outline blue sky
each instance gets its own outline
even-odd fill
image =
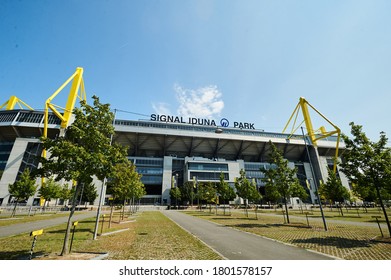
[[[45,100],[79,67],[83,67],[86,90],[89,97],[95,94],[105,103],[110,103],[113,108],[145,115],[156,113],[230,119],[255,124],[255,128],[281,133],[301,95],[348,135],[350,121],[360,124],[371,139],[377,141],[380,131],[384,131],[391,138],[391,77],[390,73],[391,61],[391,1],[296,0],[286,1],[241,1],[228,0],[214,1],[172,0],[160,1],[144,0],[112,1],[90,0],[78,1],[42,0],[28,1],[0,0],[0,105],[14,94],[35,109],[42,109]],[[122,112],[118,118],[135,119],[148,117]],[[56,104],[65,105],[67,91],[56,97]],[[313,116],[314,127],[326,124]]]

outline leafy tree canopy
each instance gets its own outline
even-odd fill
[[[42,138],[43,145],[49,156],[48,158],[42,157],[39,159],[43,166],[37,170],[37,174],[46,177],[56,176],[56,180],[64,179],[67,181],[77,181],[74,197],[77,198],[81,190],[82,185],[86,186],[92,183],[94,175],[101,181],[112,174],[114,165],[126,160],[126,149],[116,144],[112,144],[111,138],[114,133],[114,129],[113,125],[114,115],[110,110],[109,104],[101,104],[98,97],[93,96],[93,105],[88,105],[85,101],[81,101],[81,107],[74,109],[73,113],[75,118],[74,122],[67,128],[64,135],[54,139]],[[75,210],[76,203],[76,199],[74,199],[72,205],[68,221],[61,255],[67,254],[69,250],[68,245],[68,239],[70,232],[72,216]]]
[[[13,184],[9,184],[8,189],[9,193],[15,198],[16,202],[21,202],[27,200],[27,199],[35,194],[37,187],[35,179],[31,176],[30,171],[30,170],[26,168],[20,175],[20,176]]]
[[[319,188],[319,195],[332,202],[342,202],[345,200],[349,199],[350,195],[348,189],[344,186],[343,186],[341,181],[340,179],[333,170],[329,169],[328,172],[328,179],[326,183],[322,183]]]
[[[342,135],[346,148],[343,155],[344,160],[340,165],[342,169],[352,184],[353,191],[364,199],[369,200],[374,199],[375,195],[378,199],[377,187],[380,192],[385,191],[391,194],[391,148],[387,146],[388,139],[383,131],[380,134],[380,138],[378,142],[374,142],[370,141],[362,130],[362,126],[356,125],[351,121],[351,133],[353,137],[351,138],[345,135]]]
[[[46,200],[56,199],[60,197],[61,193],[61,185],[54,180],[53,178],[49,178],[45,183],[45,185],[39,189],[39,195],[45,199]]]
[[[235,180],[235,186],[237,194],[237,195],[245,200],[254,201],[258,201],[261,197],[261,196],[257,189],[255,185],[250,182],[246,177],[246,172],[242,169],[240,172],[240,177]]]
[[[345,135],[342,135],[346,147],[343,156],[344,160],[341,164],[342,170],[346,175],[354,187],[353,190],[357,192],[360,197],[367,198],[371,194],[376,193],[377,199],[381,206],[390,235],[391,235],[391,227],[383,201],[387,197],[391,194],[391,148],[387,146],[388,140],[384,132],[380,132],[380,138],[378,142],[372,142],[362,130],[362,126],[350,122],[352,139]]]
[[[137,199],[141,198],[145,193],[145,189],[143,184],[141,181],[141,174],[137,173],[135,165],[128,160],[115,164],[112,175],[108,184],[108,192],[112,195],[114,200],[123,200],[132,198]]]
[[[284,159],[281,153],[275,146],[271,141],[271,149],[270,158],[271,168],[261,170],[265,175],[264,181],[266,184],[266,195],[271,201],[275,201],[281,198],[287,199],[292,196],[296,196],[302,198],[300,199],[305,199],[308,195],[307,193],[301,185],[296,175],[297,171],[296,168],[290,168],[286,159]]]
[[[115,144],[111,144],[111,136],[115,132],[112,123],[115,116],[110,111],[109,104],[101,104],[98,97],[93,96],[94,101],[93,106],[89,105],[84,101],[81,101],[81,108],[74,109],[75,120],[66,131],[65,135],[54,139],[46,138],[42,139],[44,148],[48,151],[49,158],[41,158],[42,167],[37,172],[46,177],[56,175],[56,180],[64,179],[69,181],[73,180],[87,184],[91,183],[94,175],[100,180],[110,175],[115,163],[122,162],[126,159],[126,149]]]
[[[220,181],[218,185],[217,186],[217,191],[220,195],[220,200],[225,202],[228,201],[233,200],[236,198],[236,194],[234,190],[224,179],[224,175],[222,172],[220,175]]]

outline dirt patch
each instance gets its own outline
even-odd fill
[[[99,259],[103,259],[107,258],[107,254],[106,253],[102,253],[82,252],[72,252],[72,253],[62,256],[58,254],[52,254],[40,256],[33,258],[35,260],[86,260]]]

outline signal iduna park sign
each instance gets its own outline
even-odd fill
[[[225,127],[229,127],[230,123],[227,118],[223,118],[219,121],[219,125],[217,125],[215,120],[211,119],[199,118],[192,117],[184,118],[186,117],[167,115],[151,114],[150,119],[152,121],[172,123],[177,123],[197,125],[205,126],[209,126],[218,127],[216,126]],[[233,126],[234,128],[245,129],[255,129],[254,123],[240,122],[235,122],[237,121],[233,122]]]

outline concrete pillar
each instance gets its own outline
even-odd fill
[[[316,185],[318,188],[320,184],[320,180],[324,181],[327,180],[328,175],[327,168],[327,161],[324,163],[322,163],[321,158],[320,160],[319,154],[317,148],[313,146],[309,146],[310,155],[313,169],[315,174],[314,173],[315,177],[314,180],[316,180]],[[325,166],[321,166],[323,165],[321,164],[325,164]]]
[[[304,164],[303,162],[305,174],[307,178],[308,181],[309,179],[310,187],[310,194],[311,202],[314,203],[316,202],[317,198],[315,192],[314,178],[313,177],[310,164],[307,162],[305,162]]]
[[[22,163],[23,157],[29,142],[39,142],[39,139],[21,138],[16,138],[10,154],[3,174],[0,183],[0,198],[3,198],[2,207],[8,203],[9,195],[8,189],[8,185],[14,183],[17,177],[20,167]]]
[[[163,160],[163,170],[162,189],[162,204],[171,204],[170,195],[169,193],[171,188],[172,176],[172,172],[173,158],[170,156],[165,156]]]

